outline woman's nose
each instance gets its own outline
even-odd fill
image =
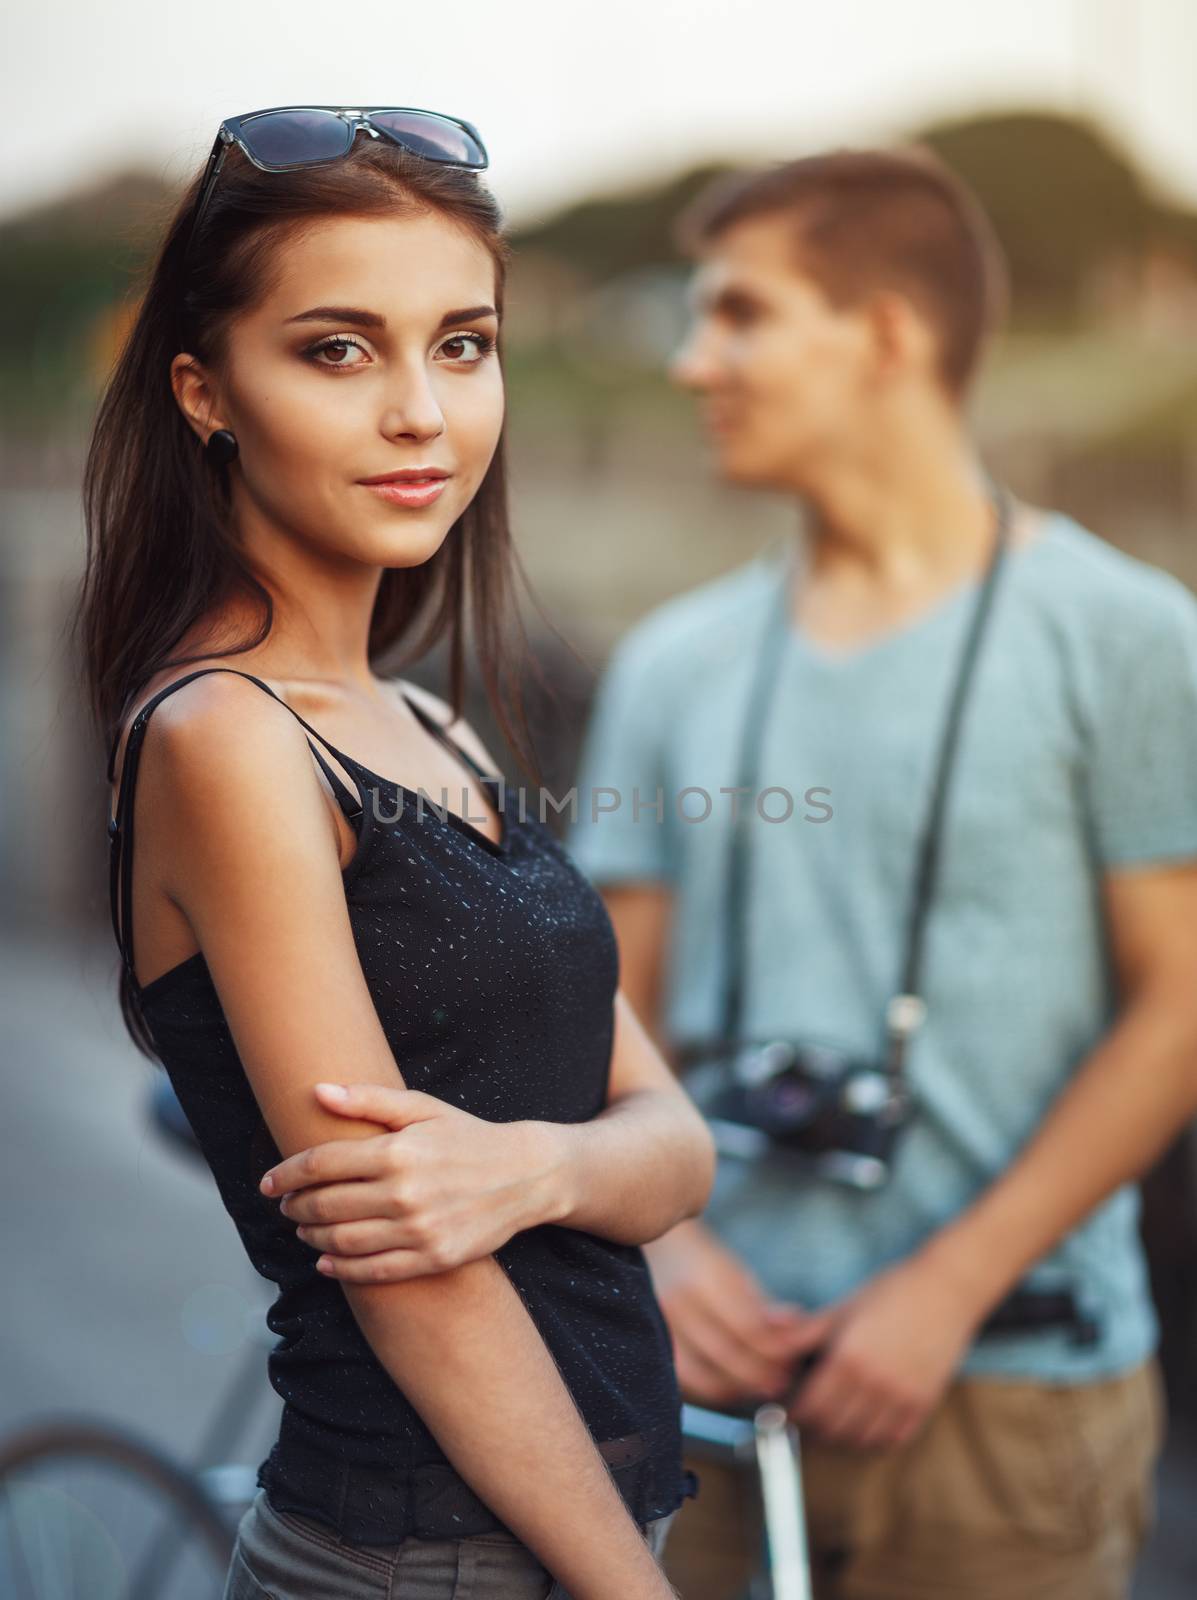
[[[435,437],[445,430],[445,418],[432,385],[426,376],[412,375],[402,382],[397,393],[393,393],[382,420],[382,431],[389,437],[409,437],[423,440]]]

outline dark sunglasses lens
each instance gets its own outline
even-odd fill
[[[295,110],[269,113],[253,118],[242,125],[241,137],[256,159],[270,165],[283,165],[327,160],[342,154],[349,148],[353,133],[348,124],[334,114],[317,110]]]
[[[370,116],[371,123],[417,154],[427,159],[473,166],[487,166],[486,150],[462,128],[447,119],[425,113],[397,110],[371,110]]]

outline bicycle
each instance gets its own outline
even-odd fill
[[[683,1446],[694,1456],[758,1471],[763,1517],[761,1563],[742,1600],[812,1600],[812,1585],[802,1479],[800,1438],[783,1405],[766,1401],[748,1417],[684,1403],[682,1410]]]
[[[239,1522],[258,1490],[257,1466],[234,1459],[234,1448],[270,1388],[263,1381],[261,1350],[252,1344],[201,1441],[194,1465],[181,1464],[159,1446],[104,1418],[47,1418],[24,1427],[0,1442],[0,1594],[9,1600],[212,1600],[221,1594]],[[761,1564],[742,1600],[810,1600],[812,1591],[798,1433],[782,1406],[767,1402],[746,1413],[717,1411],[685,1403],[681,1412],[685,1448],[759,1473],[763,1515]],[[1050,1292],[1016,1289],[990,1316],[980,1331],[982,1338],[1035,1327],[1065,1327],[1081,1345],[1096,1337],[1097,1325],[1067,1290]],[[205,1162],[169,1080],[162,1076],[151,1087],[147,1111],[152,1127],[190,1161]],[[104,1477],[93,1505],[84,1486],[54,1487],[54,1473],[64,1477],[100,1468]],[[136,1508],[121,1510],[122,1495]]]
[[[234,1460],[235,1447],[265,1393],[261,1349],[253,1343],[205,1431],[193,1465],[182,1463],[152,1442],[102,1417],[41,1418],[0,1441],[0,1594],[9,1600],[217,1600],[222,1593],[239,1520],[257,1492],[257,1466]],[[152,1087],[147,1111],[153,1128],[190,1159],[203,1160],[169,1080],[161,1078]]]
[[[215,1600],[222,1592],[238,1524],[257,1491],[257,1466],[234,1460],[236,1448],[268,1386],[263,1383],[261,1351],[252,1345],[204,1434],[194,1464],[181,1463],[156,1444],[102,1417],[43,1418],[0,1441],[0,1593],[8,1600]],[[687,1446],[722,1460],[754,1460],[762,1478],[767,1518],[766,1584],[751,1600],[809,1600],[797,1436],[780,1406],[764,1405],[750,1419],[685,1405],[682,1420]],[[152,1128],[189,1161],[204,1160],[169,1080],[162,1076],[151,1087],[147,1109]]]
[[[717,1411],[686,1403],[681,1410],[684,1448],[697,1457],[758,1473],[762,1519],[761,1554],[758,1566],[738,1600],[812,1600],[813,1584],[798,1431],[786,1411],[800,1384],[821,1358],[821,1350],[808,1353],[795,1367],[786,1405],[768,1401],[730,1412]],[[1042,1291],[1020,1286],[1011,1292],[987,1317],[976,1334],[982,1340],[1036,1328],[1064,1329],[1081,1346],[1090,1344],[1097,1335],[1098,1324],[1068,1290]]]

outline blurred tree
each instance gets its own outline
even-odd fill
[[[128,174],[113,181],[22,214],[0,224],[0,417],[10,435],[35,436],[88,413],[112,354],[111,330],[120,324],[122,304],[175,195],[148,175]]]
[[[1021,317],[1071,318],[1083,312],[1088,284],[1096,268],[1113,257],[1138,256],[1164,225],[1166,210],[1151,199],[1135,167],[1099,129],[1083,121],[1044,113],[1024,112],[935,123],[915,135],[917,141],[930,147],[972,188],[990,216],[1010,259],[1015,303]]]
[[[962,175],[991,215],[1010,258],[1014,280],[1016,321],[1065,326],[1103,315],[1093,285],[1114,266],[1132,289],[1144,281],[1148,254],[1165,252],[1174,269],[1197,278],[1197,212],[1157,198],[1131,161],[1099,127],[1048,112],[1020,111],[937,122],[914,134]],[[152,175],[133,172],[0,223],[0,423],[17,450],[22,438],[85,422],[132,305],[136,276],[178,196]],[[509,353],[537,363],[534,385],[558,395],[554,372],[572,389],[579,388],[577,373],[560,348],[578,343],[578,320],[594,290],[621,280],[636,310],[664,269],[683,269],[672,235],[677,214],[695,194],[730,165],[708,165],[625,192],[582,200],[564,211],[516,229]]]
[[[512,234],[517,254],[531,246],[566,262],[594,282],[601,282],[638,268],[678,262],[680,255],[673,242],[672,229],[677,214],[709,181],[733,168],[727,165],[703,166],[636,191],[587,199],[541,223],[527,225]]]

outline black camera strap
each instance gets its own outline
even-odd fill
[[[958,665],[943,729],[934,780],[918,848],[899,993],[890,1001],[886,1016],[888,1046],[886,1060],[892,1094],[902,1094],[907,1041],[921,1023],[925,1008],[919,993],[926,925],[937,879],[945,809],[965,705],[997,581],[1009,541],[1011,509],[1009,494],[1000,484],[989,483],[996,521],[992,553],[979,591]],[[789,562],[784,580],[779,586],[778,601],[762,640],[746,710],[738,762],[740,790],[747,790],[748,804],[737,808],[727,860],[725,926],[726,972],[720,1041],[724,1049],[740,1045],[745,980],[747,852],[763,734],[778,678],[778,663],[790,630]]]

